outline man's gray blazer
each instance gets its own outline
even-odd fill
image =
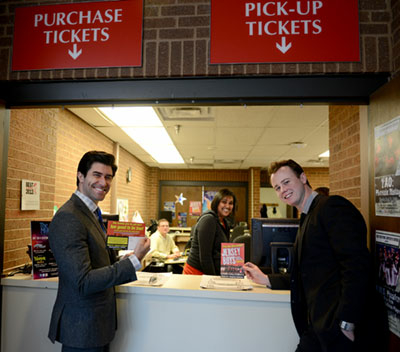
[[[116,304],[114,286],[136,280],[136,272],[130,260],[126,259],[117,262],[113,253],[107,249],[104,234],[97,220],[80,198],[74,194],[58,211],[50,224],[49,239],[50,245],[58,265],[59,275],[59,284],[57,296],[50,321],[49,337],[52,342],[57,341],[67,346],[78,348],[89,348],[107,345],[113,339],[116,328]]]

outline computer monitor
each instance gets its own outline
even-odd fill
[[[159,219],[164,219],[168,220],[171,226],[172,220],[172,211],[160,211],[159,215]]]
[[[272,253],[271,252],[271,243],[285,243],[294,244],[297,233],[299,224],[299,219],[282,219],[260,218],[252,218],[252,226],[251,233],[252,231],[251,255],[250,253],[251,262],[262,268],[270,268],[274,266],[271,262]]]
[[[112,214],[104,213],[102,215],[104,225],[107,230],[108,222],[109,221],[119,221],[119,214]]]

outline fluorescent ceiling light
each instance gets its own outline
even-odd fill
[[[328,149],[326,152],[320,154],[319,157],[324,158],[329,158],[330,154]]]
[[[99,108],[99,110],[118,126],[132,139],[148,153],[159,163],[173,163],[175,164],[184,163],[184,161],[174,145],[159,118],[152,107],[115,107],[111,108]]]

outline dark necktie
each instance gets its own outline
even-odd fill
[[[307,214],[303,213],[301,213],[300,220],[300,227],[302,225]]]
[[[99,207],[97,207],[95,211],[95,213],[98,219],[100,225],[104,233],[106,233],[106,230],[104,225],[103,220],[101,213],[101,211]]]

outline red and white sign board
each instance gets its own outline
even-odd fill
[[[297,62],[356,62],[360,60],[358,0],[317,0],[313,1],[297,0],[270,1],[232,0],[211,0],[211,35],[210,64],[233,63]]]
[[[107,67],[118,67],[141,66],[142,44],[143,0],[130,0],[128,1],[116,1],[94,2],[25,7],[17,8],[15,16],[12,65],[12,70],[30,70],[53,69]]]

